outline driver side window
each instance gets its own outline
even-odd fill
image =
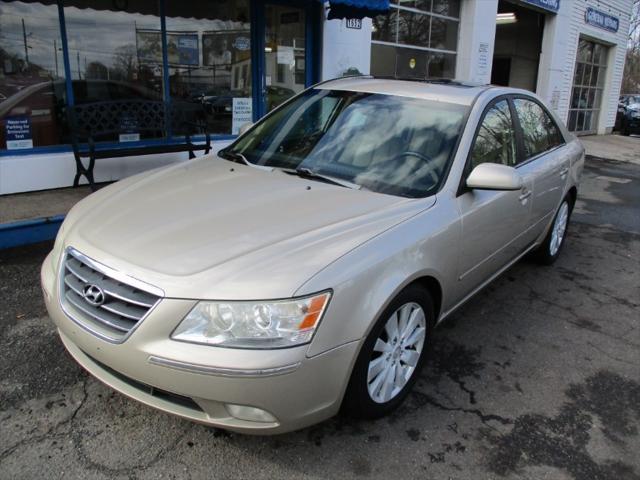
[[[498,102],[487,111],[477,134],[473,147],[471,157],[471,169],[482,163],[496,163],[511,166],[515,166],[517,162],[516,151],[516,137],[508,101],[505,99]]]

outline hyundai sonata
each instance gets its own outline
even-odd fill
[[[84,199],[70,211],[42,268],[42,282],[47,308],[69,353],[88,371],[109,386],[147,405],[200,422],[247,433],[278,433],[317,423],[341,411],[368,419],[388,413],[403,401],[417,378],[433,340],[434,326],[528,252],[547,265],[555,261],[562,248],[584,161],[584,148],[540,98],[527,91],[449,82],[418,82],[357,77],[324,82],[295,96],[243,133],[234,143],[215,154],[121,180]]]

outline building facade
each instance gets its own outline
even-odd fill
[[[0,194],[70,186],[76,169],[70,145],[69,106],[95,102],[136,101],[162,102],[188,119],[195,119],[211,133],[216,149],[230,143],[246,121],[256,121],[291,96],[318,81],[351,74],[412,78],[442,77],[525,88],[536,92],[566,121],[569,129],[579,134],[610,132],[614,124],[625,56],[632,0],[392,0],[388,13],[374,18],[327,20],[328,6],[318,0],[218,0],[177,2],[173,0],[74,0],[0,1]],[[99,160],[95,167],[96,181],[115,180],[149,168],[188,159],[185,153]],[[184,134],[177,125],[160,132],[139,134],[133,125],[127,134],[103,138],[104,145],[114,149],[127,141],[142,146],[176,142]]]

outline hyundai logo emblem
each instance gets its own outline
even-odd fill
[[[103,304],[105,300],[105,295],[103,290],[98,286],[94,284],[88,284],[83,287],[82,294],[83,298],[90,304],[94,306],[99,306]]]

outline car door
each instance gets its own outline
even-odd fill
[[[523,175],[523,190],[510,191],[472,190],[465,186],[466,178],[475,166],[485,162],[492,162],[514,167],[519,163],[517,137],[514,120],[515,115],[507,97],[500,97],[487,107],[479,124],[468,158],[460,190],[456,200],[462,226],[458,272],[459,292],[462,298],[519,255],[527,247],[522,237],[528,226],[530,214],[532,179],[529,175]]]
[[[530,226],[524,237],[530,241],[534,241],[542,232],[551,219],[559,205],[565,190],[569,169],[569,157],[566,144],[560,130],[551,117],[539,103],[532,98],[520,97],[512,99],[516,114],[516,127],[521,133],[521,155],[522,161],[517,167],[520,174],[533,177],[533,183]]]

